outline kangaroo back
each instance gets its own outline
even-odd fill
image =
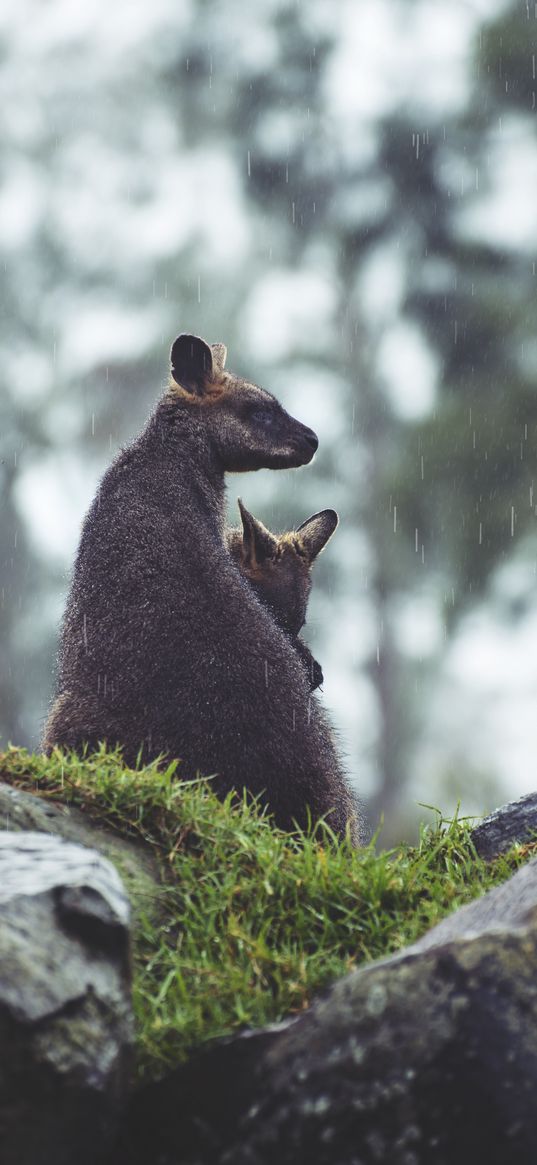
[[[266,605],[279,626],[288,634],[304,666],[312,692],[323,683],[322,668],[298,634],[306,621],[306,610],[311,587],[311,569],[315,560],[335,531],[339,520],[335,510],[325,510],[310,516],[298,529],[276,536],[247,510],[242,501],[238,499],[242,529],[229,529],[226,533],[227,544],[232,558],[262,603]]]
[[[57,693],[45,731],[44,747],[94,748],[102,740],[122,746],[126,764],[163,755],[180,758],[179,776],[211,775],[218,793],[246,787],[270,806],[277,824],[285,829],[325,815],[340,833],[354,820],[353,803],[336,755],[330,727],[310,690],[305,671],[287,634],[264,609],[228,554],[224,537],[224,472],[300,466],[310,461],[317,446],[317,436],[287,413],[269,392],[225,371],[225,347],[182,335],[172,345],[172,381],[139,437],[117,457],[104,476],[83,526],[61,633]]]

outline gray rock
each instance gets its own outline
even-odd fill
[[[0,830],[44,832],[95,849],[119,867],[128,887],[132,883],[136,890],[136,897],[154,896],[155,888],[161,881],[159,868],[148,847],[123,837],[116,832],[92,820],[90,813],[22,791],[0,782]]]
[[[272,1165],[296,1165],[478,1165],[536,1165],[537,1128],[537,862],[530,863],[503,886],[454,914],[408,950],[365,968],[339,982],[303,1016],[279,1029],[221,1043],[159,1084],[142,1091],[131,1109],[129,1133],[113,1165]]]
[[[537,1121],[533,1097],[537,1084],[537,859],[519,871],[509,882],[451,915],[413,946],[342,980],[299,1019],[216,1043],[161,1081],[136,1092],[107,1165],[234,1165],[305,1162],[309,1165],[477,1165],[535,1165]],[[0,1130],[6,1130],[0,1149],[1,1165],[95,1164],[100,1161],[116,1125],[129,1055],[119,1035],[121,1019],[110,1020],[109,1001],[101,974],[104,958],[112,956],[117,988],[126,981],[125,921],[117,882],[108,883],[92,854],[78,880],[64,844],[66,876],[58,886],[45,846],[38,871],[31,834],[17,837],[21,868],[36,892],[30,921],[13,893],[25,898],[25,880],[0,848],[0,1039],[5,1050],[0,1067]],[[0,785],[0,824],[23,830],[39,828],[75,841],[92,841],[153,897],[159,881],[159,869],[142,847],[88,821],[85,814]],[[530,836],[532,798],[498,810],[500,848]],[[23,937],[47,935],[43,953],[24,956]],[[66,1003],[62,1003],[57,986],[60,966],[66,972]],[[28,1015],[22,1038],[16,1023],[26,1007]],[[1,945],[8,933],[15,953]],[[103,1028],[109,1043],[99,1043]]]
[[[0,840],[0,1162],[11,1165],[98,1165],[111,1143],[123,1103],[130,1069],[133,1025],[130,1001],[129,905],[116,869],[96,852],[44,834],[4,832]]]
[[[472,832],[472,839],[478,853],[486,860],[492,860],[516,842],[522,843],[537,839],[537,793],[530,793],[496,810],[481,822]]]

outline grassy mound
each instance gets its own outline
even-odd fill
[[[470,822],[438,820],[436,827],[423,829],[419,844],[377,853],[373,845],[355,852],[348,843],[337,842],[327,827],[320,825],[309,834],[288,835],[274,828],[269,819],[244,799],[217,800],[207,781],[182,783],[176,780],[176,763],[161,772],[153,765],[135,770],[124,768],[118,755],[104,750],[82,759],[57,753],[50,759],[13,748],[0,755],[0,779],[25,790],[84,809],[94,820],[151,848],[162,870],[163,884],[150,900],[136,901],[134,1005],[137,1019],[140,1074],[156,1076],[188,1055],[201,1042],[246,1026],[261,1026],[306,1008],[315,994],[362,963],[391,953],[413,941],[444,915],[505,879],[537,851],[535,846],[519,846],[488,866],[477,857],[470,838]]]

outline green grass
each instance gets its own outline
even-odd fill
[[[373,844],[359,852],[336,840],[322,824],[311,835],[289,835],[275,829],[268,818],[241,799],[218,801],[207,782],[180,783],[175,777],[175,764],[163,771],[152,765],[136,771],[124,768],[118,755],[101,751],[83,759],[58,753],[49,759],[12,748],[0,756],[0,780],[80,808],[122,835],[135,837],[157,855],[164,883],[153,899],[136,900],[134,1003],[138,1036],[139,1074],[156,1076],[180,1061],[205,1040],[248,1026],[260,1026],[306,1009],[315,994],[358,965],[402,948],[455,908],[509,877],[535,850],[535,846],[518,846],[489,866],[479,859],[472,846],[469,821],[438,821],[434,828],[424,826],[419,844],[377,853]]]

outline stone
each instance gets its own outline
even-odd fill
[[[515,843],[524,843],[537,840],[537,793],[530,793],[497,809],[473,829],[471,836],[478,854],[487,861],[492,860],[508,849]]]
[[[133,1025],[130,995],[129,904],[116,869],[96,851],[41,833],[0,832],[0,1162],[10,1165],[98,1165],[110,1148],[125,1100],[131,1065]]]
[[[535,861],[520,870],[507,883],[453,914],[407,950],[364,968],[341,980],[302,1016],[275,1029],[217,1044],[161,1082],[139,1092],[133,1103],[114,1165],[282,1165],[305,1161],[310,1165],[446,1165],[534,1165],[536,1159],[537,1115],[537,865]]]
[[[20,905],[26,882],[10,859],[0,867],[0,1037],[4,1054],[0,1066],[0,1161],[6,1165],[101,1165],[267,1165],[306,1161],[311,1165],[477,1165],[534,1165],[537,1124],[533,1095],[537,1087],[537,859],[521,869],[508,882],[452,914],[411,947],[342,979],[299,1018],[213,1043],[160,1081],[138,1088],[121,1116],[128,1065],[130,1036],[122,1043],[95,986],[104,957],[111,957],[120,984],[129,978],[121,894],[96,871],[94,854],[78,882],[68,859],[61,884],[56,884],[44,852],[36,866],[31,833],[15,841],[33,871],[34,913],[27,917]],[[90,840],[131,878],[142,879],[153,899],[160,880],[159,868],[143,847],[88,819],[88,814],[0,785],[0,821],[14,829],[54,832],[71,842],[44,839],[69,851]],[[477,848],[486,858],[532,836],[532,796],[501,809],[473,833]],[[25,959],[17,942],[32,935],[46,944]],[[75,968],[74,980],[67,972],[66,1005],[58,994],[59,965]],[[115,1050],[101,1053],[94,1026],[104,1028]],[[27,1008],[29,1021],[15,1028],[20,1005]],[[11,935],[15,958],[3,935]],[[92,1075],[87,1052],[97,1065]],[[81,1014],[78,1030],[70,1019]]]
[[[122,876],[128,884],[134,883],[138,894],[154,895],[156,887],[162,882],[158,864],[148,847],[134,840],[123,837],[117,832],[92,819],[90,810],[83,812],[75,807],[41,797],[0,782],[0,829],[15,831],[34,831],[51,834],[97,850],[121,869]]]

